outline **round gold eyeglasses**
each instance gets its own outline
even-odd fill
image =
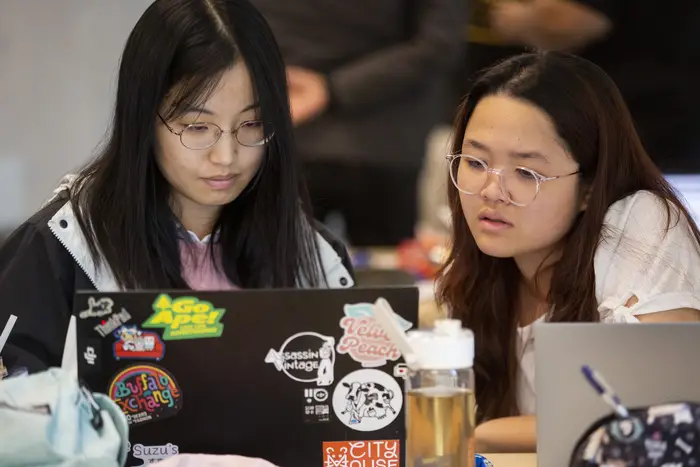
[[[181,131],[177,131],[169,125],[162,116],[158,114],[159,118],[171,133],[179,136],[182,145],[190,149],[197,150],[206,149],[216,144],[224,133],[231,133],[239,144],[248,147],[258,147],[266,145],[273,138],[274,132],[266,136],[263,120],[258,120],[244,121],[239,126],[232,130],[227,131],[213,123],[195,123],[187,125]]]

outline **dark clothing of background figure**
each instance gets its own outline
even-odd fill
[[[415,195],[420,171],[410,167],[389,168],[378,166],[361,166],[340,161],[317,161],[306,165],[309,189],[314,194],[313,201],[314,211],[319,218],[324,218],[334,210],[342,212],[345,222],[347,235],[357,247],[396,245],[405,239],[413,236],[418,209]]]
[[[465,45],[460,65],[453,75],[450,85],[450,100],[445,117],[448,124],[452,124],[457,112],[457,108],[469,91],[475,80],[481,72],[501,61],[508,58],[526,52],[525,48],[506,45],[502,38],[490,27],[490,6],[494,0],[467,0],[468,13],[465,17],[463,38]]]
[[[308,169],[307,177],[334,178],[338,183],[319,193],[314,188],[323,185],[324,180],[309,180],[311,197],[343,200],[335,209],[357,202],[352,195],[356,183],[374,183],[376,173],[418,173],[422,166],[428,133],[439,121],[444,108],[444,91],[440,89],[459,57],[465,12],[464,0],[252,0],[269,21],[287,65],[306,68],[327,75],[331,93],[331,107],[318,118],[300,126],[296,131],[297,148]],[[323,171],[341,162],[344,167],[354,166],[353,171],[367,170],[366,176],[344,181],[332,173]],[[379,202],[361,206],[369,217],[393,216],[395,211],[416,211],[395,206],[383,210]],[[377,239],[389,245],[394,233],[377,231]],[[409,184],[413,191],[405,202],[416,204],[417,186]],[[416,222],[415,215],[410,219],[400,219],[400,224]],[[412,228],[403,235],[413,236]],[[351,244],[361,239],[350,238]]]
[[[604,14],[612,23],[612,30],[609,36],[584,48],[579,54],[597,64],[607,72],[619,87],[629,107],[650,156],[664,172],[700,172],[700,63],[700,2],[696,0],[668,0],[661,2],[654,0],[572,0]]]

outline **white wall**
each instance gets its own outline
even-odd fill
[[[151,0],[0,0],[0,231],[16,226],[35,211],[49,194],[61,176],[81,165],[94,154],[94,150],[104,137],[113,105],[114,90],[119,58],[128,34]]]

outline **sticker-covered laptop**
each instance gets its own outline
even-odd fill
[[[75,300],[80,378],[94,391],[105,393],[119,405],[129,421],[130,443],[128,466],[145,465],[179,453],[235,454],[263,458],[282,467],[325,466],[404,467],[404,379],[407,371],[400,352],[373,318],[372,305],[380,296],[388,300],[395,312],[395,318],[404,331],[418,326],[418,290],[412,287],[388,288],[214,292],[177,291],[100,293],[79,291]]]

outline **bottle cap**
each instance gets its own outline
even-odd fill
[[[474,336],[472,331],[462,327],[461,321],[453,319],[441,319],[435,321],[434,330],[412,330],[407,333],[407,337],[416,357],[413,362],[406,362],[411,369],[435,370],[465,369],[473,367],[474,355]]]

